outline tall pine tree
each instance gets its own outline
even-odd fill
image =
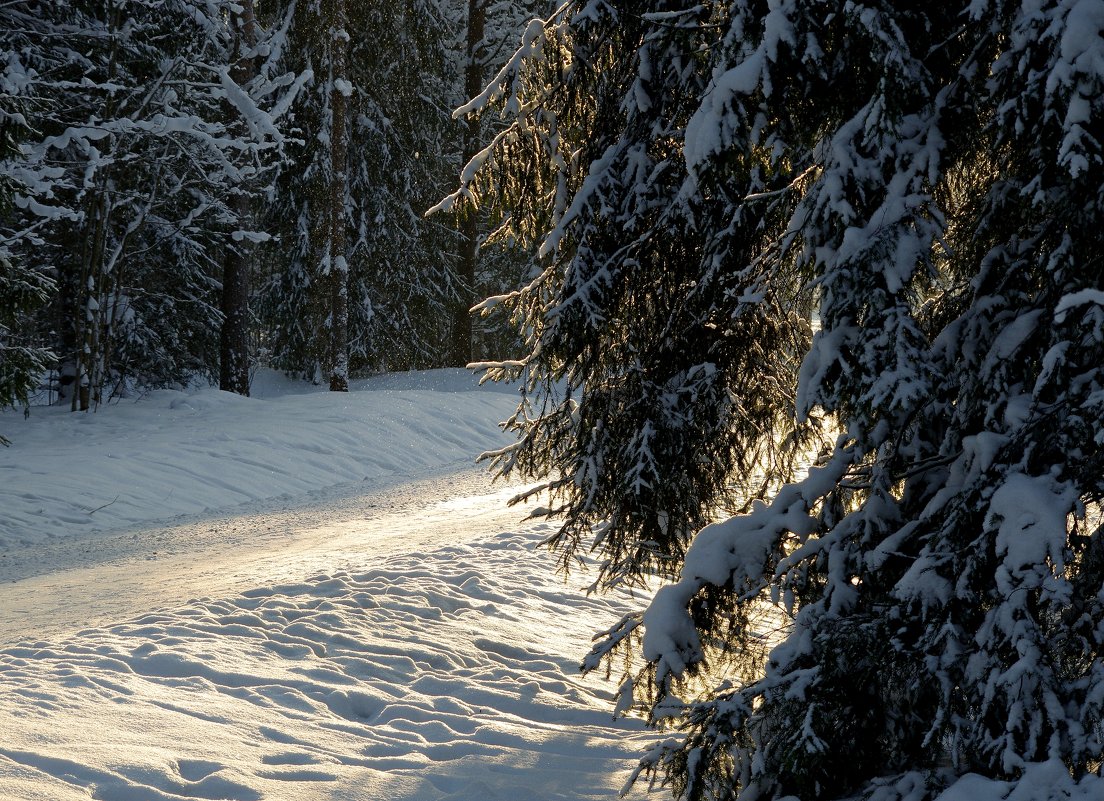
[[[39,328],[38,314],[55,290],[56,284],[48,268],[27,265],[20,261],[19,252],[22,248],[42,244],[34,225],[18,225],[12,212],[14,203],[28,202],[29,184],[40,184],[45,176],[28,168],[22,152],[23,144],[32,134],[27,117],[36,102],[32,88],[37,71],[51,68],[52,57],[42,46],[42,38],[50,33],[38,14],[40,10],[35,3],[8,3],[0,11],[0,56],[5,64],[0,77],[0,219],[0,389],[0,408],[29,404],[30,396],[55,358],[47,338]]]
[[[422,219],[422,212],[438,195],[459,160],[458,129],[449,119],[447,97],[451,97],[450,16],[440,0],[405,0],[401,3],[346,3],[347,31],[344,78],[333,73],[332,15],[319,13],[318,3],[296,3],[284,61],[290,70],[313,77],[292,117],[299,141],[284,166],[268,223],[279,238],[264,287],[262,313],[273,365],[287,372],[327,383],[338,355],[347,353],[349,371],[360,372],[440,365],[448,330],[448,309],[457,295],[455,270],[456,236],[443,221]],[[338,134],[333,124],[341,118],[348,143],[344,160],[344,191],[336,191]],[[343,289],[347,346],[333,350],[331,333],[342,315],[332,313]],[[327,245],[330,229],[343,232],[344,245]]]

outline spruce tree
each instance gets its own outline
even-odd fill
[[[574,0],[528,29],[516,55],[466,111],[500,110],[511,124],[471,161],[450,204],[479,202],[499,210],[512,235],[530,245],[532,271],[523,287],[484,306],[509,313],[528,338],[528,356],[490,367],[492,377],[522,375],[526,393],[511,425],[520,439],[493,457],[500,471],[544,479],[565,563],[584,549],[602,554],[601,584],[664,581],[649,607],[614,624],[586,662],[591,667],[635,653],[644,660],[626,675],[619,709],[636,708],[674,735],[643,757],[640,771],[689,799],[931,799],[970,772],[997,798],[1017,786],[1031,798],[1094,797],[1104,754],[1104,633],[1101,433],[1104,428],[1104,232],[1104,12],[1098,2],[974,2],[942,7],[900,2],[625,2]]]
[[[478,358],[486,358],[488,350],[515,349],[516,339],[504,325],[488,324],[486,318],[473,315],[472,308],[476,300],[512,287],[517,281],[521,270],[518,250],[508,236],[496,236],[493,216],[484,209],[481,213],[470,206],[463,206],[455,217],[459,236],[455,298],[452,302],[452,317],[445,360],[450,365],[462,367]],[[458,43],[459,81],[451,87],[457,106],[480,94],[486,81],[496,72],[511,53],[515,41],[529,20],[552,5],[546,0],[464,0],[454,5],[457,29],[463,32]],[[467,164],[501,125],[500,121],[471,113],[462,119],[461,164]],[[441,209],[439,204],[431,210],[429,216]]]
[[[20,1],[7,6],[8,37],[27,42],[8,62],[19,67],[24,85],[26,126],[16,165],[25,188],[4,216],[4,224],[27,233],[11,251],[26,273],[50,276],[49,312],[28,323],[60,357],[62,381],[72,385],[72,407],[85,409],[136,388],[187,382],[198,376],[219,375],[219,305],[224,251],[243,251],[245,243],[265,236],[247,226],[236,200],[263,187],[265,170],[283,139],[275,121],[296,85],[293,76],[275,76],[269,54],[280,43],[259,34],[251,54],[236,46],[230,10],[243,10],[241,4],[200,0],[131,0],[51,2]],[[251,77],[238,71],[242,58],[255,64]]]
[[[441,0],[405,0],[401,3],[380,2],[346,3],[348,37],[344,80],[331,75],[330,16],[320,13],[318,3],[296,3],[282,62],[294,72],[312,77],[291,115],[298,144],[289,150],[267,222],[278,237],[263,291],[262,315],[274,367],[312,380],[327,380],[336,355],[329,346],[334,293],[344,287],[348,365],[350,373],[440,365],[448,330],[448,309],[457,296],[455,270],[456,236],[441,220],[424,220],[421,213],[440,193],[459,160],[458,130],[450,119],[446,98],[452,96],[449,52],[450,18]],[[344,123],[348,139],[342,208],[338,208],[334,187],[335,167],[333,159],[335,99],[345,106]],[[345,244],[332,250],[325,243],[331,220],[344,231]],[[348,273],[341,282],[327,265],[343,264]]]

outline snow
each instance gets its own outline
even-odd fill
[[[1099,88],[1104,72],[1104,46],[1100,35],[1104,27],[1104,0],[1074,0],[1063,4],[1059,7],[1067,11],[1061,34],[1058,59],[1047,77],[1046,88],[1048,95],[1060,95],[1066,98],[1067,107],[1063,122],[1064,135],[1059,151],[1059,163],[1066,167],[1073,178],[1080,176],[1088,169],[1091,156],[1090,151],[1095,145],[1085,125],[1094,117],[1092,107],[1099,103]]]
[[[728,108],[740,97],[751,97],[761,86],[764,97],[769,97],[772,89],[769,80],[768,62],[777,62],[781,47],[796,48],[796,40],[791,16],[794,12],[793,4],[784,0],[769,0],[769,10],[763,18],[763,35],[758,47],[733,66],[716,73],[699,109],[693,114],[685,133],[684,157],[692,175],[710,158],[730,145],[733,132],[733,122],[728,117]]]
[[[608,147],[601,157],[591,162],[589,170],[581,186],[574,196],[570,206],[545,237],[539,248],[539,254],[542,258],[557,251],[570,225],[581,216],[583,209],[596,199],[597,192],[610,177],[610,169],[621,152],[623,146],[619,144]]]
[[[1104,307],[1104,292],[1089,288],[1070,293],[1062,297],[1055,309],[1055,318],[1058,323],[1063,322],[1070,310],[1079,306],[1091,304]]]
[[[1062,60],[1075,64],[1086,72],[1100,72],[1104,66],[1101,62],[1102,50],[1100,35],[1104,28],[1104,0],[1078,0],[1071,5],[1062,34],[1060,49]]]
[[[229,68],[224,67],[217,70],[221,89],[221,94],[237,111],[248,127],[252,136],[259,142],[268,139],[275,142],[282,141],[282,135],[274,120],[266,111],[259,107],[253,98],[236,83],[230,75]]]
[[[964,775],[937,797],[935,801],[1046,801],[1064,799],[1075,801],[1087,801],[1101,797],[1104,792],[1104,779],[1091,773],[1079,780],[1074,780],[1063,763],[1057,759],[1039,763],[1030,763],[1026,766],[1021,779],[1015,783],[998,781],[973,774]]]
[[[1042,310],[1036,309],[1019,315],[1008,324],[995,339],[992,350],[996,360],[1007,361],[1035,331],[1042,316]]]
[[[1051,571],[1061,575],[1064,563],[1067,537],[1066,518],[1074,510],[1078,495],[1069,485],[1061,485],[1049,476],[1035,477],[1012,473],[992,495],[987,523],[997,523],[996,555],[1001,562],[996,571],[996,586],[1006,597],[1022,586],[1031,589],[1043,586],[1051,576]]]
[[[251,502],[307,493],[338,484],[355,485],[473,461],[475,453],[506,442],[496,426],[514,408],[513,392],[478,387],[476,379],[462,370],[445,371],[383,377],[355,384],[351,393],[331,393],[307,384],[289,385],[276,375],[260,375],[249,398],[208,388],[198,391],[155,390],[136,400],[123,400],[96,413],[74,414],[61,407],[35,407],[25,421],[20,410],[0,415],[0,434],[13,443],[0,451],[0,502],[6,512],[0,520],[0,551],[191,514],[229,509]]]
[[[750,514],[734,516],[705,527],[697,533],[686,553],[679,582],[659,588],[643,616],[644,635],[641,649],[645,658],[656,663],[657,682],[683,675],[691,663],[700,662],[704,655],[696,626],[688,610],[691,599],[707,583],[716,586],[731,585],[739,593],[753,596],[766,586],[761,582],[771,558],[778,550],[783,537],[790,532],[803,542],[815,531],[815,520],[808,514],[814,505],[843,474],[848,465],[844,456],[836,456],[828,465],[811,468],[804,482],[785,486],[770,504],[756,503]],[[788,557],[796,563],[803,557],[798,547]]]
[[[0,563],[0,799],[45,801],[95,798],[103,801],[373,799],[436,801],[615,798],[638,755],[655,739],[638,720],[612,721],[616,682],[578,674],[591,634],[640,604],[626,593],[589,598],[580,590],[593,579],[575,573],[567,584],[555,574],[553,557],[535,546],[552,532],[546,524],[518,524],[526,510],[504,507],[517,487],[494,487],[469,465],[477,451],[504,442],[497,425],[516,403],[511,389],[482,387],[463,371],[433,371],[355,382],[351,393],[328,393],[263,374],[247,399],[212,390],[156,392],[85,415],[36,406],[30,416],[0,414],[0,431],[14,443],[0,453],[5,514]]]
[[[83,415],[48,406],[0,415],[0,433],[14,442],[0,453],[3,540],[0,546],[0,798],[5,801],[372,800],[407,801],[578,801],[615,798],[640,755],[658,742],[639,720],[611,718],[631,698],[632,686],[577,670],[591,636],[648,602],[624,592],[587,597],[585,568],[566,583],[554,573],[554,559],[536,546],[553,532],[548,524],[520,523],[527,510],[504,505],[521,488],[492,486],[471,458],[506,441],[498,426],[517,401],[511,387],[483,386],[462,370],[380,376],[337,394],[261,372],[248,399],[214,390],[158,391]],[[701,653],[685,604],[705,582],[749,582],[786,531],[800,540],[809,534],[809,509],[848,464],[842,456],[753,513],[708,527],[693,541],[680,582],[660,590],[644,617],[644,652],[676,676]],[[1049,571],[1032,572],[1031,566],[1062,561],[1056,538],[1074,498],[1054,478],[1014,475],[993,495],[989,512],[1005,587],[1050,585]],[[1026,764],[1020,782],[1000,782],[971,774],[954,780],[937,801],[1100,798],[1103,780],[1092,775],[1075,782],[1060,762]],[[910,797],[910,774],[884,787],[886,799]],[[995,445],[971,442],[977,464],[986,463]]]
[[[203,599],[105,628],[86,630],[67,640],[25,642],[0,651],[0,723],[6,735],[0,746],[0,797],[73,798],[134,799],[222,798],[341,799],[612,798],[632,754],[643,746],[639,724],[610,725],[610,691],[578,676],[573,657],[588,633],[588,624],[613,612],[604,601],[579,602],[555,580],[533,534],[504,533],[479,541],[393,558],[372,569],[322,574],[221,599]]]

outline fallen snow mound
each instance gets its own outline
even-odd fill
[[[250,398],[208,388],[189,392],[161,390],[103,407],[94,413],[72,413],[60,407],[35,407],[28,418],[13,410],[0,415],[0,434],[13,442],[0,452],[0,551],[191,515],[227,511],[251,502],[301,496],[320,489],[419,474],[444,466],[471,462],[476,454],[505,442],[498,425],[512,410],[517,399],[513,390],[492,385],[479,387],[473,375],[464,370],[436,370],[416,373],[393,374],[354,383],[350,393],[331,393],[268,371],[257,376]]]

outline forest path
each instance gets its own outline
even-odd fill
[[[578,672],[591,636],[647,601],[624,591],[601,596],[583,593],[594,572],[581,564],[566,583],[541,543],[554,529],[544,522],[519,523],[526,510],[505,505],[517,488],[495,488],[483,472],[467,466],[364,492],[328,490],[309,503],[286,498],[282,508],[257,508],[155,528],[109,533],[52,550],[46,564],[17,551],[0,595],[0,798],[15,801],[181,801],[218,798],[239,801],[611,801],[655,736],[637,719],[611,719],[619,677]],[[643,800],[648,789],[639,786],[628,797]]]
[[[256,587],[298,579],[311,574],[346,569],[349,565],[425,549],[437,544],[456,544],[516,528],[528,512],[525,506],[507,506],[520,487],[492,481],[486,470],[464,461],[413,479],[398,477],[370,485],[347,485],[294,498],[250,504],[228,514],[200,515],[163,525],[107,532],[6,554],[0,564],[0,647],[22,640],[61,635],[122,620],[202,596],[222,597]]]

